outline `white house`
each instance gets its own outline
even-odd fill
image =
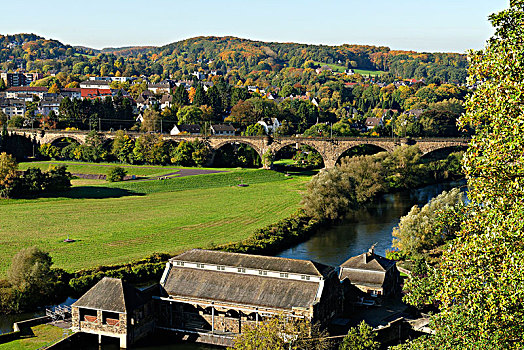
[[[266,134],[273,134],[278,128],[281,124],[278,120],[277,118],[264,118],[256,123],[262,125]]]
[[[212,134],[217,135],[234,135],[235,133],[235,128],[232,126],[228,124],[214,124],[216,125],[211,125],[211,130]]]
[[[178,125],[180,126],[174,125],[174,126],[170,133],[172,135],[176,135],[184,133],[184,134],[199,135],[201,130],[199,125],[195,124],[185,124],[181,125]]]

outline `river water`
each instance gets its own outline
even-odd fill
[[[437,195],[454,187],[466,185],[464,181],[431,185],[419,189],[383,195],[371,204],[346,218],[342,223],[323,229],[306,241],[284,251],[277,255],[281,257],[311,260],[330,265],[336,266],[353,256],[358,255],[366,251],[375,243],[375,252],[381,255],[385,255],[386,250],[392,249],[392,238],[391,234],[394,227],[398,225],[400,218],[408,213],[413,205],[423,205]],[[165,344],[160,340],[158,344],[132,347],[141,350],[209,350],[218,348],[194,344]],[[40,314],[30,314],[0,317],[0,333],[11,331],[12,322],[42,315]],[[84,350],[116,350],[119,346],[115,343],[107,343],[100,346],[94,344],[86,346]],[[71,304],[74,300],[68,299],[66,304]]]

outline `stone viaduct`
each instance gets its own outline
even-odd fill
[[[397,147],[408,142],[403,139],[360,137],[348,137],[326,138],[289,137],[231,136],[177,135],[162,134],[164,139],[177,142],[184,141],[203,140],[213,152],[226,144],[246,144],[253,148],[264,161],[263,155],[270,151],[274,156],[286,146],[295,145],[307,145],[319,152],[323,159],[326,168],[333,168],[343,153],[354,147],[361,145],[373,145],[391,153]],[[416,144],[423,154],[449,147],[467,146],[469,140],[462,138],[422,138],[408,140],[410,144]],[[67,138],[74,140],[80,144],[85,143],[88,132],[84,131],[72,131],[54,130],[44,131],[38,130],[32,134],[40,144],[51,143]],[[14,134],[31,136],[31,132],[26,129],[13,129],[9,131]],[[114,139],[115,132],[101,132],[106,139]],[[128,132],[129,136],[136,137],[143,134]],[[264,167],[270,167],[272,164],[264,164]]]

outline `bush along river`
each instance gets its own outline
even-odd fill
[[[392,249],[392,230],[399,222],[401,217],[407,214],[413,205],[421,206],[444,191],[448,191],[453,188],[465,186],[465,180],[430,185],[418,189],[382,195],[365,207],[351,214],[341,223],[321,229],[307,240],[281,252],[275,255],[281,257],[311,260],[330,265],[337,266],[353,256],[358,255],[368,250],[372,245],[376,244],[375,251],[381,255],[385,255],[386,250]],[[159,337],[151,338],[134,345],[133,348],[144,350],[209,350],[218,348],[197,344],[170,344],[170,339]],[[0,316],[0,333],[12,331],[12,323],[21,320],[41,316],[44,312],[25,314]],[[118,342],[113,342],[109,339],[99,347],[94,336],[93,341],[78,348],[88,350],[95,349],[108,350],[119,349]],[[64,304],[69,305],[76,300],[69,298]]]

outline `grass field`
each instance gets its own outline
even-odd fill
[[[295,176],[291,179],[279,173],[265,170],[244,170],[230,169],[231,172],[158,180],[112,183],[103,182],[99,185],[81,184],[54,197],[34,199],[0,201],[0,277],[4,276],[13,255],[23,247],[36,246],[51,253],[56,266],[72,271],[102,265],[121,263],[141,258],[156,252],[174,253],[196,247],[205,247],[241,240],[251,235],[253,231],[288,216],[298,208],[301,197],[300,193],[310,176]],[[78,241],[72,243],[62,243],[67,236]],[[237,187],[238,183],[248,184],[248,187]]]
[[[65,330],[61,328],[55,326],[49,325],[39,325],[31,328],[33,335],[29,336],[23,336],[19,339],[4,344],[0,344],[0,350],[34,350],[43,348],[44,346],[48,346],[56,342],[67,335],[71,334],[71,330]]]
[[[323,66],[329,66],[334,72],[338,72],[340,73],[344,72],[347,68],[347,67],[343,65],[333,64],[329,64],[317,61],[316,64]],[[375,76],[380,75],[386,73],[383,71],[371,70],[357,69],[353,69],[354,72],[362,75],[369,76],[367,75]]]

